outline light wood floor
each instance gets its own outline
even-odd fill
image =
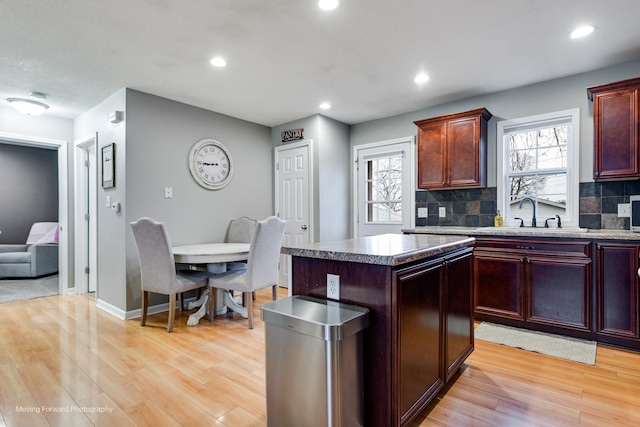
[[[56,296],[0,305],[0,426],[224,426],[265,426],[264,324],[259,318],[259,305],[270,298],[270,289],[259,292],[255,306],[256,328],[248,330],[246,319],[222,318],[211,324],[204,319],[195,327],[186,327],[187,314],[177,313],[174,333],[166,333],[166,313],[150,316],[146,327],[140,327],[138,320],[121,321],[97,309],[93,300],[83,296]],[[601,426],[640,426],[640,354],[599,346],[596,367],[566,361],[476,340],[476,350],[467,361],[455,383],[432,403],[415,422],[414,426],[553,426],[578,425]]]

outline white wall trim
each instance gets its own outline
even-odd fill
[[[121,320],[127,320],[127,313],[123,310],[100,299],[96,299],[96,307]]]
[[[74,186],[75,196],[74,200],[75,226],[75,252],[74,267],[75,275],[75,288],[78,293],[88,293],[89,283],[82,278],[86,276],[84,270],[86,262],[86,251],[88,250],[91,257],[89,261],[90,274],[93,281],[97,276],[97,244],[96,240],[97,232],[97,206],[91,206],[89,210],[94,218],[90,221],[90,225],[93,229],[93,235],[90,242],[83,217],[85,213],[85,207],[81,205],[81,202],[86,201],[86,195],[82,193],[90,191],[85,184],[87,177],[87,169],[84,165],[85,158],[88,147],[93,146],[97,154],[97,133],[86,136],[74,142]],[[88,173],[95,174],[97,169],[97,165],[93,163],[88,171]],[[98,293],[96,290],[96,295],[98,298]],[[93,188],[94,192],[98,189]]]

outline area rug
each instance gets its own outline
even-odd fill
[[[56,295],[59,293],[59,278],[58,274],[35,279],[0,279],[0,304],[5,303],[30,299],[47,296]]]
[[[596,342],[557,335],[527,330],[484,322],[482,322],[475,330],[474,334],[476,339],[482,340],[535,352],[582,363],[591,365],[595,365],[596,351],[597,346]]]

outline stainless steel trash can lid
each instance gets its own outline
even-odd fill
[[[304,296],[293,296],[262,304],[261,311],[262,320],[268,325],[281,327],[291,331],[308,335],[327,341],[336,341],[358,332],[367,327],[369,323],[369,309],[336,301],[326,300]]]

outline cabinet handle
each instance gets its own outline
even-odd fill
[[[442,183],[443,188],[445,185],[446,187],[446,183],[444,180]]]
[[[528,250],[532,250],[536,248],[533,246],[516,246],[517,249]]]
[[[524,258],[520,258],[520,262],[523,263],[524,263]]]

